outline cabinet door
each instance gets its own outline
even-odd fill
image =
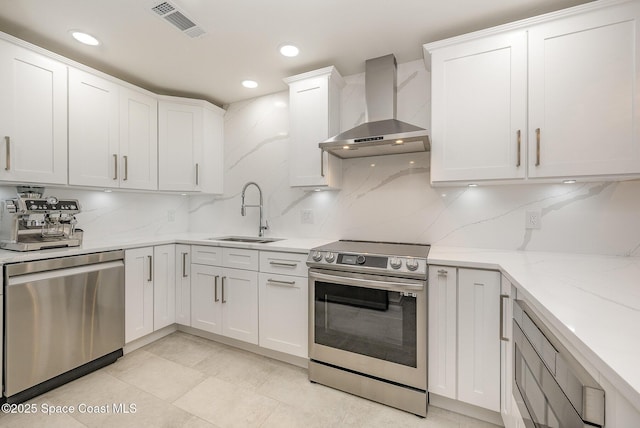
[[[221,281],[222,275],[222,268],[204,265],[191,264],[191,326],[199,329],[218,334],[222,334],[222,314],[221,309],[222,285]]]
[[[515,289],[510,281],[503,275],[501,277],[501,322],[501,358],[501,414],[505,428],[516,428],[517,424],[517,419],[514,414],[512,407],[516,405],[512,400],[513,365],[514,361],[512,335],[512,300],[515,299]]]
[[[191,247],[188,245],[176,245],[175,272],[175,300],[176,322],[182,325],[191,326],[191,277],[190,273],[191,255]]]
[[[432,123],[431,182],[525,178],[526,130],[526,90],[527,86],[526,65],[526,31],[517,31],[472,41],[434,51],[432,55]]]
[[[304,358],[308,358],[308,277],[301,277],[268,273],[259,273],[259,346]]]
[[[63,64],[23,48],[4,41],[0,41],[0,128],[0,135],[3,139],[0,154],[0,179],[7,180],[51,184],[67,184],[67,67]]]
[[[229,269],[225,268],[223,272],[221,300],[222,305],[223,327],[222,334],[229,337],[258,345],[258,272],[236,269]]]
[[[332,66],[324,69],[285,79],[290,86],[289,96],[290,120],[290,145],[291,149],[290,176],[290,186],[326,186],[334,188],[340,188],[342,179],[342,167],[341,160],[320,150],[318,144],[328,138],[340,132],[340,91],[343,85],[342,78]]]
[[[204,109],[204,138],[202,150],[203,151],[201,175],[201,192],[211,194],[222,194],[224,191],[223,185],[224,169],[224,111],[220,109],[216,110]]]
[[[497,412],[500,411],[500,272],[469,269],[458,269],[458,400]]]
[[[145,248],[133,249],[125,251],[125,342],[128,343],[153,332],[154,311],[153,292],[153,248],[149,247]]]
[[[153,294],[154,308],[154,331],[175,323],[176,319],[176,292],[175,281],[176,277],[175,270],[175,245],[172,244],[154,247],[153,268],[153,274],[154,290]]]
[[[428,390],[436,394],[456,400],[456,385],[457,363],[456,351],[457,345],[457,267],[429,266],[428,327]]]
[[[640,46],[637,27],[640,14],[640,2],[630,2],[624,4],[538,25],[529,29],[529,102],[529,177],[544,177],[591,176],[636,173],[640,172],[640,135],[638,129],[638,117],[640,109],[637,74],[640,69]]]
[[[118,85],[98,77],[73,68],[69,68],[69,184],[78,185],[108,187],[119,187],[119,121],[118,108],[119,100]]]
[[[154,190],[158,189],[158,161],[157,112],[157,100],[151,96],[123,87],[120,90],[120,118],[119,122],[120,134],[119,148],[120,162],[120,187],[131,189]]]
[[[159,150],[158,154],[159,166],[159,190],[189,191],[200,190],[200,168],[202,152],[203,132],[203,111],[202,107],[163,101],[159,101],[158,134]]]

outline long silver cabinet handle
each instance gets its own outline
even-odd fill
[[[297,267],[298,265],[298,263],[283,262],[273,261],[269,261],[270,265],[276,266],[287,267]]]
[[[188,275],[186,269],[186,262],[187,254],[189,254],[185,252],[183,253],[182,254],[182,277],[188,277]]]
[[[540,128],[537,128],[535,132],[536,132],[536,161],[535,166],[539,166],[540,165],[541,143],[541,132]]]
[[[225,294],[225,282],[226,276],[223,276],[222,279],[222,302],[223,304],[226,303]]]
[[[6,162],[5,171],[9,171],[11,167],[11,162],[10,160],[11,156],[10,147],[10,143],[11,141],[10,136],[5,136],[6,148]]]
[[[197,187],[199,184],[199,165],[197,162],[195,165],[195,183]]]
[[[325,176],[324,171],[324,150],[321,149],[320,154],[321,154],[320,158],[321,157],[320,161],[321,177],[323,177]]]
[[[284,286],[291,287],[295,286],[296,282],[297,281],[285,281],[277,280],[269,278],[268,280],[267,278],[267,284],[269,285]]]
[[[124,155],[123,157],[124,165],[124,174],[123,181],[127,181],[128,179],[128,156]]]
[[[218,294],[218,283],[219,275],[216,275],[214,278],[214,302],[218,302],[219,301]]]
[[[505,309],[504,311],[505,300],[509,300],[509,295],[502,294],[501,296],[500,294],[500,340],[508,342],[509,338],[505,336],[504,327],[504,319]]]
[[[150,254],[148,257],[149,267],[148,276],[148,280],[150,283],[153,279],[153,258]]]
[[[118,156],[117,154],[113,154],[114,164],[114,175],[113,180],[117,180],[118,178]]]
[[[517,133],[517,158],[516,167],[520,167],[521,165],[521,130],[518,130]]]

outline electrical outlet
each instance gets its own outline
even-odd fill
[[[314,221],[313,210],[309,209],[304,209],[300,211],[301,224],[314,224]]]
[[[168,210],[167,213],[167,218],[168,222],[174,222],[175,220],[176,215],[176,211],[174,210]]]
[[[525,229],[541,229],[541,212],[537,210],[530,210],[526,212],[525,223]]]

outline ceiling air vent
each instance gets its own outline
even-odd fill
[[[166,2],[158,3],[150,9],[163,19],[171,24],[183,33],[193,38],[199,37],[207,33],[189,18],[173,4]]]

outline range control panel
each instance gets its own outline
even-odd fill
[[[383,272],[393,272],[422,273],[426,274],[427,269],[426,260],[418,258],[406,257],[382,256],[377,255],[346,253],[336,253],[329,251],[312,250],[309,255],[307,264],[311,266],[324,267],[333,266],[342,270],[348,270],[352,266],[354,270],[364,272],[369,271],[378,273]]]

